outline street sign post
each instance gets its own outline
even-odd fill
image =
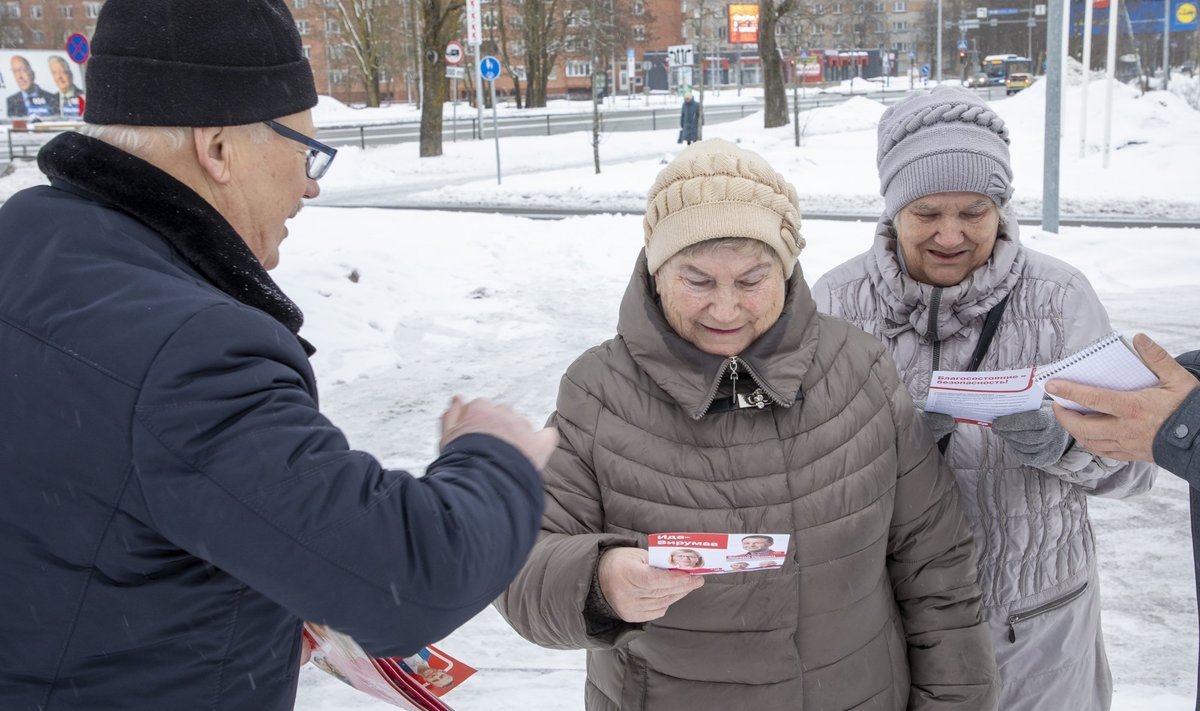
[[[694,50],[691,44],[679,45],[669,46],[667,51],[669,66],[676,76],[676,87],[683,85],[684,68],[691,68],[694,63]]]
[[[496,101],[495,88],[495,81],[501,73],[501,65],[498,59],[494,56],[489,55],[482,58],[479,65],[480,76],[488,81],[493,112],[493,134],[495,142],[496,156],[497,183],[501,185],[501,170]]]
[[[482,42],[481,11],[481,0],[465,0],[464,14],[466,23],[467,35],[467,43],[472,49],[477,74],[480,63],[480,46]],[[475,80],[476,90],[477,116],[476,126],[477,138],[482,139],[483,129],[483,96],[482,81],[477,75]]]
[[[444,56],[447,65],[446,76],[451,79],[452,115],[452,142],[456,142],[456,120],[458,97],[458,80],[465,78],[465,68],[459,66],[465,59],[464,47],[459,41],[450,41],[447,45]]]
[[[633,94],[635,81],[635,49],[630,46],[627,50],[627,70],[626,70],[628,81],[628,94],[631,99]]]

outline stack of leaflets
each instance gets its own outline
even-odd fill
[[[408,711],[454,711],[439,699],[477,671],[431,646],[424,648],[410,657],[376,658],[369,655],[350,637],[322,625],[305,622],[304,633],[313,649],[310,661],[316,666],[356,689]]]
[[[693,533],[675,532],[648,535],[649,564],[654,567],[683,571],[693,575],[719,574],[779,569],[786,560],[791,534],[767,533]]]

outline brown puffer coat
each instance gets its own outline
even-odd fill
[[[761,387],[768,406],[709,412],[715,396],[726,393],[731,359],[703,353],[671,331],[654,296],[643,253],[621,306],[617,337],[583,354],[564,375],[553,420],[563,438],[545,473],[547,504],[542,536],[521,573],[496,605],[521,636],[544,647],[589,650],[586,701],[588,710],[654,711],[714,709],[980,711],[995,708],[996,672],[980,606],[971,534],[960,510],[952,476],[937,456],[888,355],[877,341],[837,319],[818,314],[798,268],[790,281],[787,302],[778,322],[737,359],[741,392]],[[624,624],[592,636],[584,610],[601,551],[612,546],[645,546],[648,532],[789,532],[795,537],[782,570],[714,576],[651,624]]]

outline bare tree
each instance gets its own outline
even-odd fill
[[[782,60],[778,45],[777,31],[782,21],[797,9],[798,0],[759,0],[759,17],[758,40],[759,54],[763,77],[764,95],[764,128],[772,128],[789,124],[787,101],[783,77]]]
[[[522,4],[524,9],[520,35],[524,50],[527,81],[527,108],[546,107],[547,88],[550,75],[564,52],[569,27],[572,31],[584,26],[590,20],[587,8],[581,9],[575,0],[525,0]]]
[[[510,25],[514,29],[519,30],[524,21],[524,16],[515,12],[511,13],[506,12],[507,0],[497,0],[493,21],[488,28],[488,37],[496,46],[500,58],[510,77],[513,85],[515,101],[518,109],[523,108],[523,100],[521,90],[521,77],[516,60],[523,59],[523,53],[516,53],[510,46],[508,30]]]
[[[367,106],[374,107],[380,106],[380,85],[385,69],[392,61],[392,40],[395,35],[394,29],[399,20],[399,4],[397,0],[336,0],[342,30],[348,41],[347,46],[351,49],[355,67],[365,89]]]
[[[464,4],[461,0],[420,0],[421,26],[419,34],[424,51],[421,64],[425,80],[423,84],[420,142],[420,157],[442,156],[443,108],[448,92],[445,71],[446,66],[443,48],[456,37],[463,18]]]
[[[599,93],[596,78],[604,57],[613,57],[617,47],[630,46],[634,41],[633,23],[630,18],[637,17],[638,23],[647,22],[647,14],[633,15],[633,0],[586,0],[587,5],[581,8],[574,24],[579,25],[585,22],[587,27],[586,42],[591,59],[591,72],[593,111],[593,155],[596,174],[601,172],[599,152],[602,126],[599,109]],[[620,68],[611,59],[608,65],[613,79],[607,85],[610,92],[616,92]],[[630,76],[628,81],[633,82],[635,77]]]
[[[696,5],[687,10],[690,36],[694,38],[695,56],[699,58],[698,62],[699,74],[696,88],[699,94],[698,98],[700,113],[697,126],[697,139],[703,139],[703,107],[708,75],[705,69],[705,60],[710,52],[710,47],[719,44],[714,31],[723,20],[723,5],[717,0],[696,0]]]

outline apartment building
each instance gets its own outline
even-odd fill
[[[695,65],[687,83],[707,85],[753,85],[760,82],[757,45],[731,42],[729,8],[738,4],[715,0],[482,0],[484,53],[500,56],[505,70],[496,83],[498,95],[509,96],[526,85],[525,58],[533,35],[525,20],[535,1],[556,9],[558,24],[538,41],[554,43],[553,66],[548,75],[547,97],[589,96],[594,72],[604,93],[676,89],[681,77],[668,64],[665,51],[672,45],[689,44],[694,47]],[[802,0],[795,13],[780,25],[779,45],[788,60],[803,51],[834,55],[863,49],[890,56],[892,73],[899,74],[931,55],[921,18],[928,0]],[[349,102],[362,101],[367,96],[340,0],[286,0],[295,18],[306,56],[312,63],[318,91]],[[0,0],[0,48],[60,49],[71,33],[91,35],[104,0]],[[445,49],[420,47],[418,4],[413,0],[393,0],[387,11],[388,32],[382,39],[388,46],[380,76],[380,91],[385,100],[406,101],[418,96],[421,82],[431,78],[418,75],[424,53]],[[475,90],[468,79],[459,83],[460,94],[467,99]],[[603,42],[605,32],[615,39]],[[629,75],[631,49],[633,74]]]

